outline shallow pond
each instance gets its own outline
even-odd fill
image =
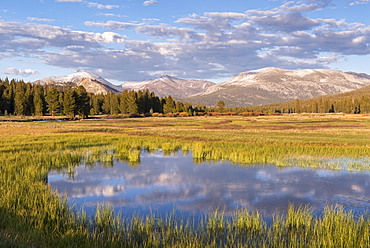
[[[310,168],[288,167],[277,167],[273,165],[263,165],[240,166],[225,162],[207,162],[195,164],[190,153],[186,155],[180,152],[165,157],[161,151],[150,153],[143,151],[141,155],[141,162],[139,166],[129,166],[126,162],[115,161],[113,167],[104,167],[103,164],[92,167],[82,165],[75,168],[73,178],[65,172],[50,171],[48,178],[49,185],[61,194],[67,194],[69,203],[85,209],[88,215],[93,213],[97,205],[103,204],[112,206],[117,211],[121,211],[123,215],[130,216],[135,213],[145,215],[151,212],[162,216],[173,211],[184,216],[191,214],[192,216],[203,215],[208,212],[216,209],[223,210],[226,214],[236,209],[245,207],[251,210],[258,210],[266,219],[270,219],[274,213],[285,211],[291,202],[296,206],[309,204],[312,209],[319,212],[328,204],[336,206],[342,206],[346,209],[350,209],[359,214],[370,210],[370,172],[356,172],[321,170]]]

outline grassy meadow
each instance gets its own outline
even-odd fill
[[[0,247],[370,247],[370,219],[368,214],[357,216],[342,209],[328,206],[319,219],[307,206],[292,206],[284,216],[276,215],[271,225],[267,225],[258,213],[250,213],[246,210],[236,211],[232,219],[224,218],[221,212],[211,213],[202,220],[200,225],[194,228],[188,220],[179,220],[170,215],[163,218],[134,216],[124,217],[114,214],[110,208],[102,207],[98,209],[94,218],[88,218],[83,214],[78,214],[54,191],[47,186],[47,176],[50,169],[67,168],[72,172],[74,167],[82,162],[93,165],[96,161],[112,165],[114,160],[123,160],[135,166],[140,163],[140,149],[154,150],[159,148],[167,154],[177,150],[191,151],[195,161],[216,160],[227,160],[247,166],[252,164],[267,163],[283,166],[297,166],[356,171],[370,171],[370,115],[309,115],[299,114],[294,115],[248,117],[234,116],[210,117],[164,117],[138,118],[100,117],[74,121],[31,122],[21,118],[0,117],[0,131],[1,135],[0,150]]]

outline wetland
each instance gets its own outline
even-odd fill
[[[60,195],[66,194],[69,204],[85,210],[88,215],[93,215],[99,205],[111,206],[115,211],[127,217],[137,214],[146,216],[155,213],[160,216],[165,216],[173,212],[178,216],[201,216],[218,209],[224,214],[229,215],[242,208],[260,212],[264,219],[271,223],[274,214],[287,212],[290,204],[297,206],[304,206],[308,205],[317,213],[322,212],[326,205],[340,206],[347,210],[351,210],[358,215],[363,214],[370,210],[370,172],[366,171],[354,172],[343,170],[336,170],[295,167],[277,167],[271,164],[254,164],[245,166],[224,161],[195,162],[191,153],[184,154],[180,151],[172,154],[164,155],[162,151],[142,151],[139,165],[133,166],[121,161],[114,160],[112,166],[107,166],[102,163],[91,166],[83,164],[70,171],[66,170],[51,171],[48,176],[48,182],[51,187],[57,190]],[[344,164],[346,159],[341,159]]]
[[[0,151],[0,215],[0,246],[8,247],[236,247],[370,247],[369,192],[370,117],[365,115],[293,115],[248,117],[226,116],[220,117],[148,118],[135,119],[125,118],[100,118],[60,122],[24,122],[0,121],[1,138]],[[192,218],[199,220],[196,227],[189,222]],[[85,202],[84,211],[78,211]],[[156,212],[164,217],[159,219]]]

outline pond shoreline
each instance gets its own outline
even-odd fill
[[[225,216],[239,209],[248,209],[252,211],[258,211],[262,217],[271,222],[275,213],[280,212],[286,212],[290,204],[297,206],[307,206],[315,212],[322,212],[327,204],[339,206],[360,216],[370,210],[370,203],[365,200],[370,198],[370,190],[367,186],[370,182],[370,172],[363,171],[354,173],[344,170],[335,170],[289,166],[281,167],[271,164],[257,164],[249,165],[233,164],[227,161],[207,161],[195,163],[191,151],[184,154],[180,151],[166,155],[161,151],[157,150],[151,151],[142,150],[139,164],[131,165],[124,161],[120,161],[115,158],[109,163],[99,162],[87,165],[85,161],[73,168],[62,168],[49,173],[48,183],[52,189],[56,189],[61,195],[67,194],[69,203],[80,209],[84,209],[85,213],[90,216],[94,214],[96,207],[102,204],[112,207],[116,213],[123,212],[126,217],[135,213],[145,216],[154,211],[164,217],[174,211],[179,212],[175,215],[206,215],[209,211],[220,210]],[[344,159],[338,163],[345,163],[348,159]]]
[[[331,116],[299,115],[293,116],[233,117],[208,117],[113,119],[52,122],[1,122],[0,165],[1,170],[0,179],[0,246],[11,247],[142,247],[150,245],[154,247],[233,247],[237,246],[256,247],[293,247],[300,244],[304,247],[370,247],[370,222],[369,213],[359,216],[338,206],[334,206],[325,210],[321,218],[314,218],[312,212],[300,209],[296,206],[284,217],[276,217],[270,227],[266,227],[260,217],[242,213],[230,221],[221,215],[214,215],[205,222],[202,229],[190,229],[173,222],[170,216],[161,222],[151,218],[139,217],[128,223],[112,214],[110,210],[105,208],[98,211],[93,219],[84,217],[84,213],[76,215],[68,204],[66,199],[61,197],[43,182],[50,169],[62,168],[67,165],[73,168],[87,157],[90,163],[101,161],[108,165],[117,160],[126,161],[138,167],[139,149],[151,150],[160,149],[167,154],[179,150],[192,151],[197,161],[220,160],[244,164],[266,163],[286,166],[288,162],[296,162],[303,158],[310,160],[298,166],[310,168],[324,166],[314,159],[332,159],[342,157],[357,158],[352,161],[355,170],[360,166],[360,173],[369,171],[368,166],[358,163],[358,159],[370,154],[369,138],[370,134],[370,117],[359,115],[340,115]],[[358,185],[348,189],[361,192],[363,187]],[[337,168],[342,169],[341,160]],[[220,178],[227,177],[225,171]]]

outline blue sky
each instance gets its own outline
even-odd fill
[[[81,69],[85,69],[100,75],[114,83],[152,79],[165,75],[175,76],[180,78],[207,79],[216,82],[221,82],[241,72],[267,67],[276,67],[286,69],[324,68],[360,72],[370,74],[370,0],[310,0],[294,1],[242,0],[93,0],[11,0],[0,4],[0,78],[8,77],[31,81],[50,76],[63,76]]]

